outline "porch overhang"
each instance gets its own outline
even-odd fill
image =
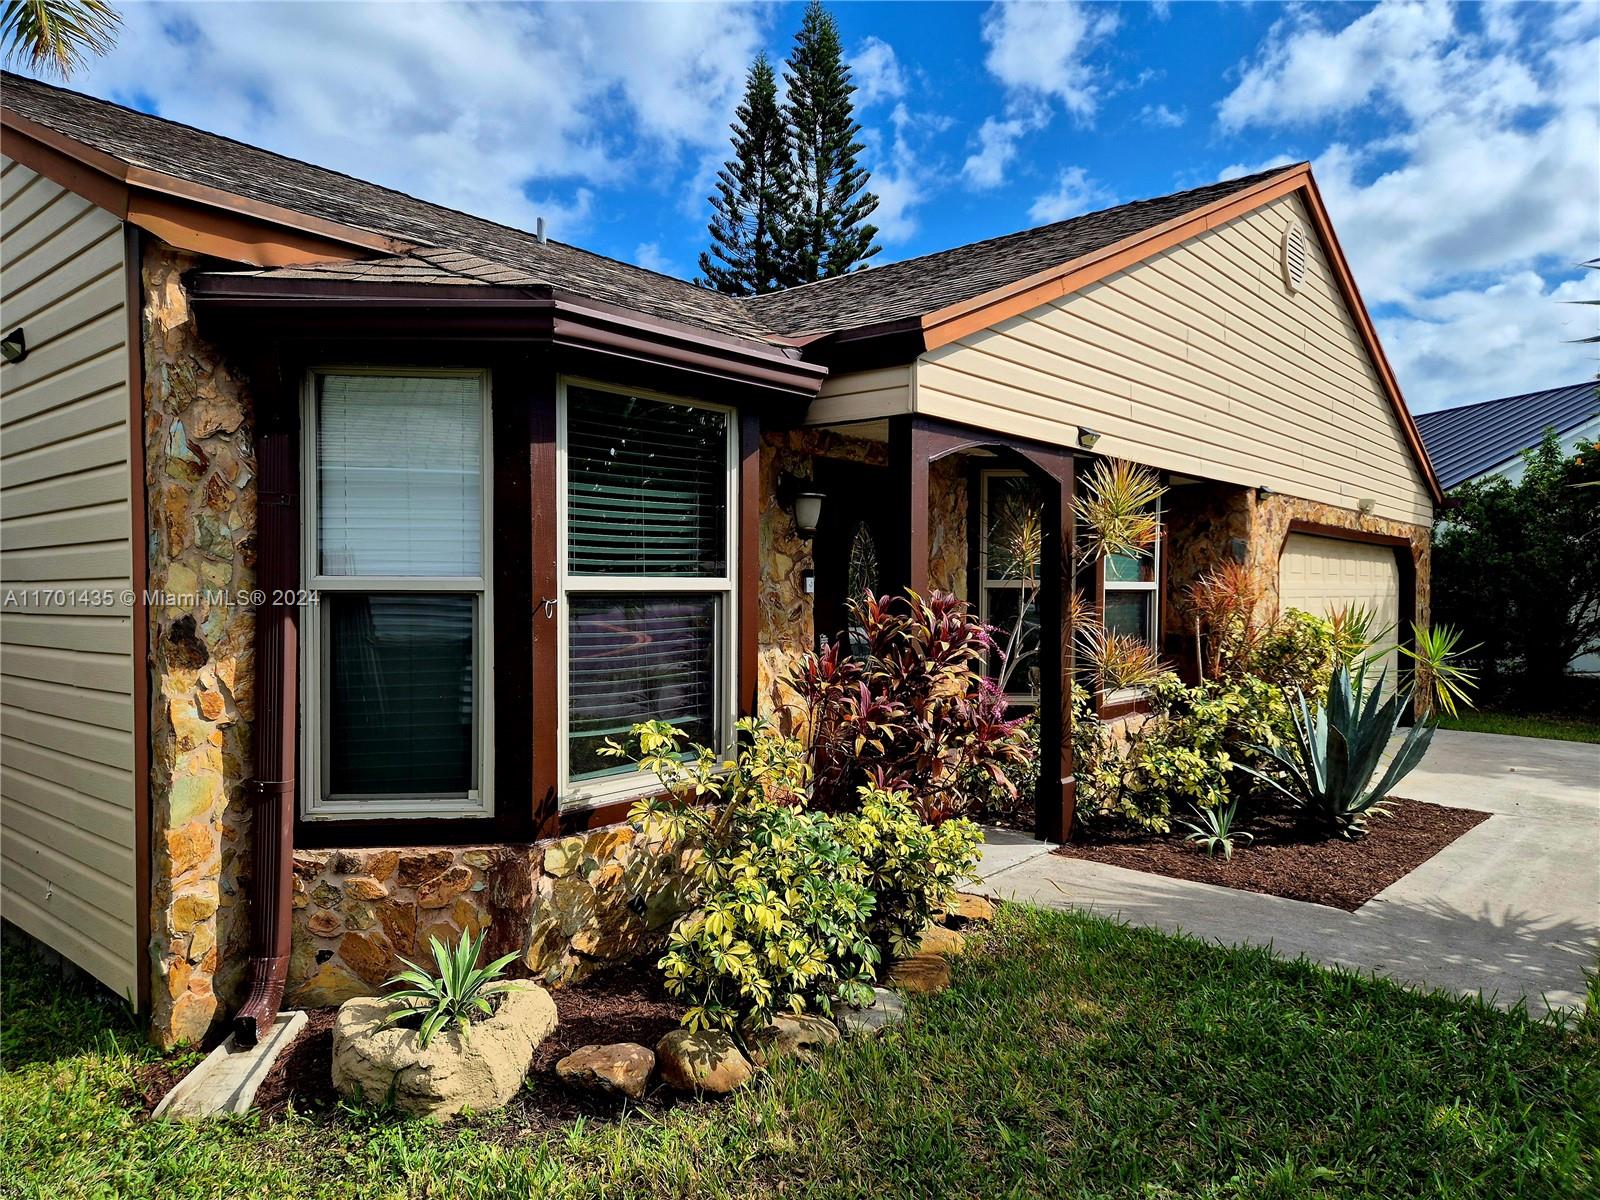
[[[219,339],[242,334],[291,342],[302,341],[523,343],[582,352],[626,364],[663,367],[750,389],[775,399],[807,401],[815,397],[829,371],[825,365],[804,360],[798,349],[723,336],[611,306],[552,287],[515,287],[474,284],[412,284],[198,271],[188,285],[202,331]]]

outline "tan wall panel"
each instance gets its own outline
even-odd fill
[[[807,424],[828,424],[873,419],[912,412],[912,366],[898,366],[831,376],[824,381],[817,398],[810,403],[807,412]]]
[[[136,943],[133,627],[130,608],[119,593],[132,587],[127,281],[121,221],[9,160],[0,179],[0,309],[7,329],[23,326],[29,351],[22,363],[0,365],[0,732],[0,907],[5,917],[75,961],[123,996],[135,996],[143,955]],[[56,588],[114,593],[112,601],[52,594]]]
[[[1057,444],[1074,445],[1080,424],[1103,433],[1098,451],[1163,468],[1244,485],[1267,485],[1287,494],[1355,510],[1360,498],[1374,499],[1378,516],[1424,525],[1432,523],[1432,500],[1300,199],[1291,194],[1075,293],[921,356],[912,388],[917,412],[974,425],[1001,428]],[[1306,282],[1290,295],[1278,274],[1278,240],[1290,220],[1299,220],[1312,244]]]

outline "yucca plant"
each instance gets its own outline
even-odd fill
[[[1235,798],[1206,808],[1197,808],[1193,810],[1197,820],[1180,822],[1190,831],[1185,840],[1202,846],[1210,857],[1221,851],[1226,861],[1230,861],[1236,841],[1253,842],[1253,835],[1238,828],[1239,798]]]
[[[512,983],[501,978],[506,967],[518,957],[514,952],[481,967],[476,965],[487,937],[487,930],[475,936],[465,932],[452,950],[435,935],[429,940],[439,975],[431,976],[410,960],[400,959],[408,967],[387,981],[388,986],[410,984],[410,988],[390,994],[389,999],[412,1002],[387,1016],[386,1025],[419,1016],[418,1043],[425,1048],[436,1034],[454,1022],[466,1036],[474,1014],[491,1015],[493,1011],[492,997],[505,991]]]
[[[1381,802],[1393,786],[1420,762],[1430,743],[1437,723],[1424,719],[1410,729],[1375,786],[1372,782],[1383,754],[1412,700],[1409,688],[1384,695],[1382,671],[1375,686],[1366,687],[1366,662],[1359,662],[1353,670],[1341,662],[1334,669],[1326,701],[1313,712],[1299,689],[1291,706],[1295,729],[1291,745],[1252,747],[1278,769],[1270,774],[1240,763],[1239,768],[1273,787],[1308,819],[1348,838],[1364,832],[1369,813],[1387,813]]]
[[[1074,515],[1081,528],[1078,544],[1080,564],[1116,555],[1138,558],[1147,555],[1160,537],[1159,502],[1166,491],[1158,474],[1149,468],[1121,460],[1099,460],[1085,473],[1083,493],[1074,501]]]
[[[1412,624],[1414,646],[1399,646],[1399,652],[1414,661],[1422,715],[1429,716],[1440,710],[1452,717],[1458,715],[1458,705],[1471,706],[1469,691],[1477,682],[1476,673],[1461,663],[1465,655],[1478,648],[1458,649],[1463,633],[1449,626],[1424,626]]]

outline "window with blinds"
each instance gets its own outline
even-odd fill
[[[488,609],[487,379],[481,372],[347,372],[316,373],[307,397],[304,478],[316,481],[305,496],[305,579],[320,601],[302,623],[305,771],[303,812],[307,819],[489,815]]]
[[[608,739],[625,741],[631,725],[654,718],[671,722],[698,744],[721,745],[731,730],[728,638],[732,609],[733,420],[726,409],[570,382],[561,388],[562,602],[563,805],[582,807],[646,788],[632,765],[599,754]]]

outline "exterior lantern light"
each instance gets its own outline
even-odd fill
[[[815,533],[819,522],[825,494],[811,489],[812,481],[791,475],[786,472],[780,474],[778,485],[778,501],[792,511],[796,532],[803,538],[810,539]]]

